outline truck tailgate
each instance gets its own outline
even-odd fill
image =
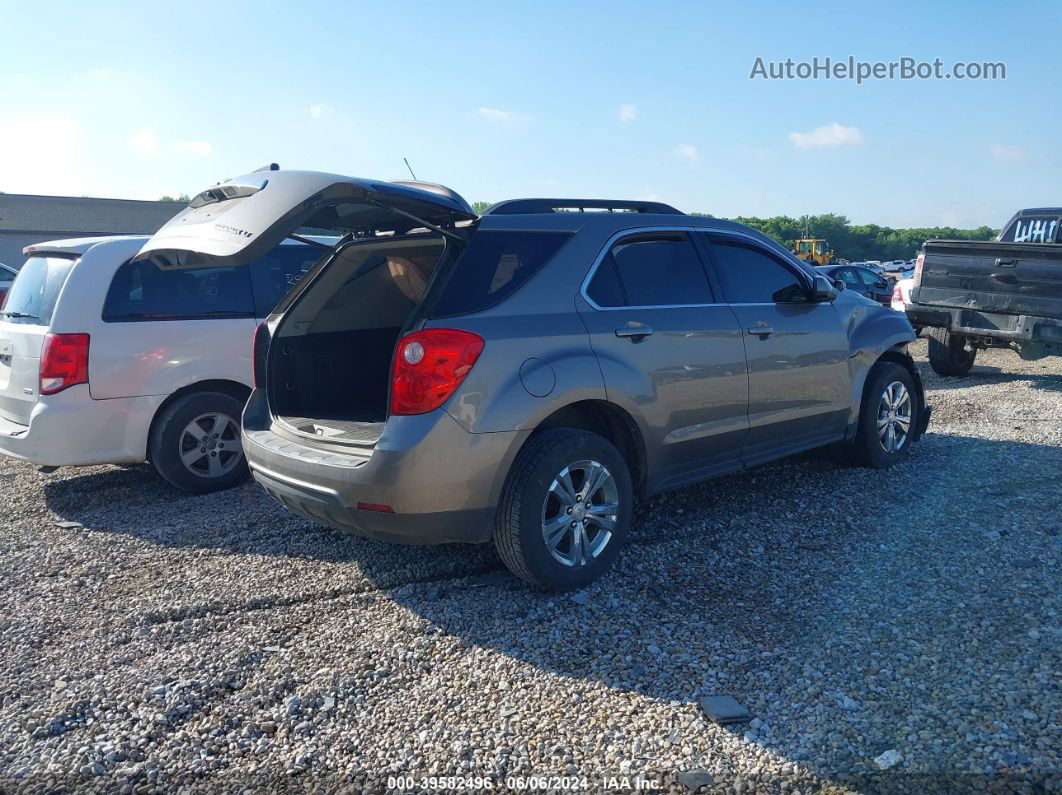
[[[912,297],[915,303],[953,308],[970,308],[983,312],[1056,318],[1062,318],[1062,246],[1055,244],[1036,244],[989,242],[928,241],[925,245],[925,253],[920,282]]]

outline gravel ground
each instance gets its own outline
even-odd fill
[[[1062,543],[1062,359],[1027,363],[1008,353],[983,354],[971,378],[950,381],[931,374],[920,342],[915,347],[935,412],[929,433],[906,464],[882,473],[847,468],[818,452],[659,497],[638,506],[633,543],[616,572],[574,598],[533,594],[505,573],[487,547],[408,548],[343,536],[284,512],[253,485],[220,495],[190,497],[162,485],[146,467],[102,467],[45,474],[0,460],[0,791],[267,790],[384,792],[391,777],[488,776],[504,787],[507,776],[572,775],[590,791],[651,780],[665,790],[748,791],[1060,790],[1060,558]],[[756,719],[720,728],[706,718],[697,701],[710,694],[732,694]],[[900,758],[884,773],[873,760],[891,750]]]

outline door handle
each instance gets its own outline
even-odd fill
[[[747,330],[748,334],[763,337],[767,337],[775,333],[775,329],[766,325],[750,326]]]
[[[631,321],[624,326],[615,330],[615,336],[622,338],[628,338],[633,341],[637,341],[653,334],[653,330],[648,326],[639,322]]]

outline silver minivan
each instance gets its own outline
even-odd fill
[[[134,259],[169,270],[241,265],[307,227],[343,233],[259,328],[254,341],[255,386],[243,415],[243,448],[254,477],[282,504],[319,522],[371,536],[402,542],[493,541],[510,570],[536,586],[559,590],[582,587],[610,567],[625,541],[635,498],[839,441],[863,464],[885,468],[907,457],[929,417],[918,372],[905,348],[915,335],[904,317],[824,278],[767,237],[738,223],[687,215],[659,202],[527,199],[499,203],[479,216],[457,193],[440,186],[376,181],[310,172],[263,170],[208,189],[157,233]]]
[[[163,477],[185,491],[204,492],[229,487],[247,477],[238,420],[252,384],[250,341],[258,323],[319,256],[307,244],[290,241],[258,258],[249,268],[221,267],[169,272],[131,260],[148,239],[143,235],[54,241],[32,245],[0,308],[0,454],[46,467],[151,462]]]

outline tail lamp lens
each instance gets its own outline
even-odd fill
[[[465,378],[483,350],[484,342],[478,335],[465,331],[449,329],[429,329],[408,335],[400,340],[396,348],[392,372],[390,414],[412,415],[430,412],[443,405]]]
[[[48,333],[44,340],[39,372],[39,391],[41,395],[52,395],[77,384],[88,383],[88,370],[89,334],[60,334]]]
[[[915,286],[919,286],[921,279],[923,270],[925,254],[920,252],[916,260],[913,282]]]

